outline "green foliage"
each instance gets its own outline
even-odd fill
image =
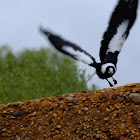
[[[78,69],[76,64],[75,61],[64,56],[58,55],[52,51],[48,49],[32,50],[25,50],[17,54],[15,54],[7,47],[4,47],[0,48],[0,103],[5,103],[19,101],[23,101],[29,99],[39,98],[51,96],[56,96],[62,94],[82,91],[83,90],[87,90],[87,87],[85,79],[85,71],[81,70]]]

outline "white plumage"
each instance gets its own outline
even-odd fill
[[[115,35],[114,35],[110,41],[109,46],[108,44],[108,49],[107,53],[110,52],[112,52],[113,53],[117,51],[120,52],[122,48],[127,36],[126,32],[129,24],[129,20],[124,20],[119,26],[118,28],[117,26],[117,31]]]
[[[85,53],[78,50],[76,50],[73,48],[69,46],[63,46],[62,49],[68,53],[72,55],[78,60],[84,63],[89,65],[93,63],[93,60],[87,55]]]

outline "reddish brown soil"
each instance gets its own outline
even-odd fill
[[[100,90],[95,90],[87,92],[69,94],[56,97],[53,97],[28,101],[21,103],[14,103],[0,106],[0,140],[97,140],[128,140],[133,139],[140,140],[140,106],[139,102],[132,102],[129,95],[132,93],[136,93],[140,94],[140,83],[136,84],[131,84],[119,87]]]

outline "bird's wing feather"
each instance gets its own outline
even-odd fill
[[[117,63],[117,58],[128,35],[130,30],[134,23],[136,18],[137,12],[137,10],[138,0],[119,0],[119,1],[113,12],[110,20],[109,25],[106,31],[103,36],[103,38],[101,42],[100,55],[100,60],[103,61],[111,61],[115,63]],[[114,56],[114,61],[113,59]],[[112,61],[111,59],[112,57]]]
[[[65,40],[61,37],[43,28],[40,28],[40,30],[49,40],[54,47],[61,52],[72,57],[72,58],[80,61],[91,66],[95,65],[93,64],[96,63],[95,58],[94,58],[89,54],[81,48],[73,43],[69,42],[70,41]]]

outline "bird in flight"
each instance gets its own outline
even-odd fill
[[[68,55],[74,59],[78,60],[90,66],[95,68],[95,72],[98,76],[99,78],[107,80],[107,81],[111,87],[117,84],[117,80],[114,79],[113,76],[115,74],[117,66],[118,56],[122,48],[124,43],[128,36],[131,28],[136,20],[137,14],[138,0],[118,0],[118,2],[111,16],[107,29],[103,35],[102,42],[101,40],[100,54],[99,52],[100,60],[102,62],[96,62],[95,58],[80,47],[77,45],[50,31],[41,27],[40,26],[40,31],[44,34],[55,48],[61,52],[67,55]],[[113,81],[113,84],[107,79],[111,77]]]

